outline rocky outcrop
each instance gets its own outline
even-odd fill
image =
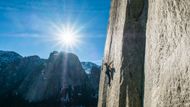
[[[109,62],[107,63],[114,61],[112,65],[115,71],[110,88],[107,84],[108,80],[105,73],[105,68],[104,66],[101,75],[99,93],[99,101],[98,106],[101,107],[142,107],[143,103],[143,92],[144,70],[145,38],[146,22],[147,6],[147,2],[143,0],[112,0],[110,15],[108,31],[105,49],[104,58],[104,63]]]
[[[107,37],[104,58],[104,62],[109,62],[113,61],[113,66],[116,71],[110,87],[107,84],[107,78],[105,74],[105,66],[103,69],[101,75],[98,106],[101,107],[172,107],[189,107],[190,103],[189,98],[190,94],[190,90],[189,86],[190,82],[190,75],[189,71],[190,65],[190,30],[190,1],[186,0],[117,0],[112,0],[112,3]],[[145,47],[145,39],[146,41],[146,50]]]
[[[188,0],[149,0],[148,19],[147,26],[146,43],[145,78],[145,89],[144,106],[147,107],[190,107],[190,1]]]
[[[51,53],[51,54],[46,64],[45,68],[40,71],[38,71],[39,75],[34,72],[31,73],[28,78],[27,77],[20,86],[19,92],[23,93],[24,92],[23,96],[29,101],[32,102],[34,102],[46,100],[51,98],[55,98],[56,99],[60,97],[60,100],[65,100],[64,96],[65,98],[64,92],[67,88],[71,87],[71,89],[77,87],[81,87],[86,83],[87,77],[87,76],[84,71],[77,56],[71,53],[59,53],[55,52],[57,53]]]
[[[6,51],[0,51],[0,88],[1,86],[0,91],[1,89],[0,94],[0,96],[5,96],[9,94],[10,93],[12,93],[12,91],[19,83],[22,79],[23,78],[17,78],[17,75],[20,75],[19,70],[19,64],[21,61],[23,57],[20,55],[14,52]]]
[[[1,85],[0,92],[0,105],[3,107],[24,107],[28,106],[33,107],[39,107],[43,106],[50,107],[54,106],[55,107],[76,105],[91,106],[96,106],[97,102],[97,98],[98,97],[94,98],[94,93],[97,92],[97,86],[95,91],[93,85],[98,86],[97,84],[91,84],[91,80],[85,72],[77,56],[71,53],[59,52],[54,51],[50,55],[48,59],[41,59],[40,57],[36,56],[23,57],[18,54],[14,52],[10,52],[0,51],[0,87]],[[97,72],[92,70],[91,70],[91,72]],[[94,79],[96,77],[94,74]]]

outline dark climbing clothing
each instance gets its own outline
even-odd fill
[[[109,65],[106,65],[106,74],[108,78],[108,83],[110,87],[111,83],[110,85],[111,82],[111,74],[110,76],[111,71]]]
[[[108,78],[108,83],[110,87],[111,77],[109,71],[107,72],[106,70],[106,74]]]

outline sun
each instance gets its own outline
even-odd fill
[[[81,30],[77,30],[76,27],[69,25],[64,25],[66,26],[62,26],[59,30],[59,32],[57,32],[55,38],[57,45],[65,50],[65,49],[69,50],[77,47],[80,43],[81,42],[80,37],[81,35],[79,31]]]
[[[76,39],[77,36],[74,32],[69,29],[65,31],[60,34],[59,37],[60,42],[63,42],[61,43],[68,46],[72,46],[76,44],[77,38]]]

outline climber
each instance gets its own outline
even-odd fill
[[[113,63],[111,62],[112,63],[107,64],[109,63],[104,63],[104,64],[106,67],[106,72],[105,72],[108,77],[108,83],[110,87],[111,83],[110,85],[111,79],[111,77],[110,72],[111,74],[111,69],[110,65]]]

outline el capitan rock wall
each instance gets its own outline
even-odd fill
[[[145,78],[145,90],[144,107],[190,107],[190,1],[188,0],[149,0],[148,18],[147,25],[146,43]]]
[[[102,68],[99,92],[99,100],[98,107],[190,107],[190,34],[190,0],[112,0],[108,30],[103,63],[113,61],[113,66],[115,69],[115,73],[110,88],[107,84],[108,80],[105,74],[105,67]]]
[[[104,62],[113,62],[113,67],[115,68],[115,72],[109,88],[108,83],[107,85],[108,80],[105,74],[105,65],[103,68],[101,75],[99,93],[99,100],[98,107],[122,107],[127,106],[132,107],[142,107],[143,103],[142,97],[143,97],[144,67],[145,34],[146,20],[146,11],[147,3],[143,0],[135,0],[131,1],[125,0],[112,0],[110,15],[108,31],[105,50],[104,58]]]

